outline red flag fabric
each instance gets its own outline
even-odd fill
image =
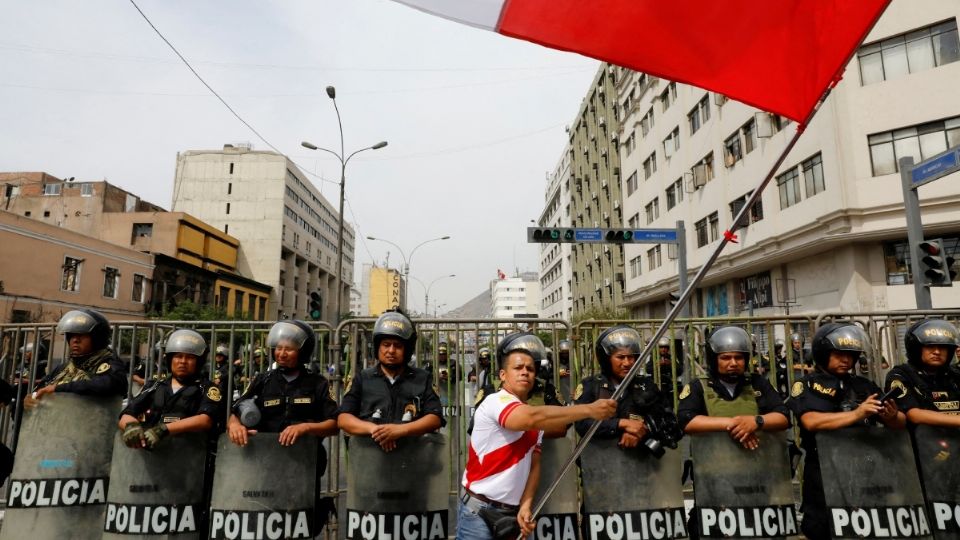
[[[859,45],[891,0],[543,0],[396,0],[413,7],[467,24],[497,31],[502,34],[554,48],[576,52],[631,69],[714,91],[736,100],[804,123],[826,88],[838,80],[854,49]]]
[[[502,280],[506,278],[506,276],[499,268],[497,271],[499,280]]]

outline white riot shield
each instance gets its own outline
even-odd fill
[[[681,460],[679,451],[668,448],[662,458],[658,459],[643,446],[632,449],[620,449],[617,439],[593,439],[580,457],[583,482],[583,530],[585,540],[648,539],[688,538],[681,483]]]
[[[388,538],[397,538],[427,540],[440,540],[448,538],[450,469],[446,437],[438,432],[414,438],[401,438],[396,449],[387,454],[369,437],[352,437],[349,441],[347,476],[347,511],[346,524],[341,527],[346,538],[369,540]]]
[[[543,540],[576,540],[580,539],[578,521],[579,507],[576,469],[571,469],[563,478],[552,495],[547,501],[538,516],[532,539]],[[543,439],[540,460],[540,484],[535,500],[539,501],[546,490],[559,473],[562,466],[572,454],[575,444],[572,426],[565,437],[554,439]]]
[[[125,446],[119,433],[115,438],[103,530],[103,539],[136,538],[199,539],[203,533],[203,518],[205,510],[203,487],[207,440],[207,433],[190,433],[166,438],[155,450],[131,449]]]
[[[746,450],[724,431],[691,435],[691,450],[693,458],[696,521],[701,538],[783,538],[799,534],[799,522],[796,511],[791,480],[791,472],[787,449],[786,432],[758,432],[759,446],[756,450]]]
[[[933,535],[937,540],[960,539],[960,430],[948,428],[920,425],[914,429],[914,448],[920,471],[924,494],[930,516]]]
[[[817,432],[816,437],[826,505],[830,516],[833,538],[932,538],[909,435],[905,430],[893,430],[873,426],[867,427],[859,426],[839,430]]]
[[[318,535],[315,518],[316,496],[315,492],[319,439],[311,436],[301,437],[292,447],[281,446],[277,440],[278,434],[261,432],[250,437],[247,447],[239,447],[232,443],[226,433],[220,436],[219,441],[208,529],[210,540],[237,540],[282,538],[287,539],[309,539]]]
[[[55,393],[43,397],[36,408],[25,411],[13,471],[9,480],[10,492],[0,534],[0,540],[85,539],[101,538],[105,502],[109,483],[109,474],[117,417],[121,403],[119,398],[97,398],[66,393]]]

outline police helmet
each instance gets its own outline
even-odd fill
[[[922,362],[921,351],[923,346],[942,346],[948,349],[947,365],[953,360],[957,347],[958,332],[956,327],[947,321],[939,319],[927,319],[918,322],[909,327],[905,334],[904,340],[908,361],[912,364],[919,366]]]
[[[812,355],[815,363],[823,369],[829,364],[830,351],[841,351],[853,353],[855,360],[867,350],[867,340],[860,327],[851,323],[833,323],[823,324],[812,338]]]
[[[57,325],[57,332],[68,337],[73,334],[89,334],[92,338],[94,351],[100,350],[108,346],[110,339],[110,326],[108,320],[100,313],[91,309],[71,310],[63,315]]]
[[[440,342],[438,346],[438,354],[442,354],[446,355],[448,352],[448,347],[446,342]]]
[[[478,357],[480,362],[490,362],[490,352],[488,347],[484,347],[479,350]]]
[[[194,355],[197,359],[197,365],[201,364],[205,359],[208,349],[207,345],[203,337],[198,333],[193,330],[187,329],[180,329],[171,333],[167,339],[164,351],[164,359],[168,366],[174,354],[179,353],[184,353]]]
[[[22,355],[26,353],[34,353],[34,341],[29,339],[26,343],[19,348],[19,353]],[[34,358],[45,358],[47,350],[46,344],[41,340],[38,347],[37,348],[39,353],[34,355]]]
[[[545,347],[542,342],[535,334],[528,332],[517,332],[506,335],[500,342],[497,349],[497,357],[499,369],[503,369],[503,361],[508,357],[510,353],[518,351],[523,352],[532,357],[536,368],[540,367],[542,360],[546,358],[546,354]]]
[[[228,350],[227,346],[221,344],[217,346],[215,354],[217,356],[228,356]]]
[[[571,342],[568,340],[561,340],[558,344],[559,353],[561,354],[565,353],[569,354],[571,347]]]
[[[793,333],[791,336],[791,342],[799,342],[802,349],[804,342],[803,336],[799,333]]]
[[[630,354],[639,355],[641,351],[641,339],[639,333],[634,329],[625,325],[618,325],[606,329],[599,335],[596,343],[595,350],[601,371],[605,375],[611,375],[612,371],[610,359],[611,355],[620,349],[627,349]]]
[[[381,340],[385,338],[395,338],[404,342],[404,363],[409,363],[414,351],[417,339],[417,334],[415,326],[412,322],[406,315],[399,311],[389,311],[382,314],[377,320],[373,329],[373,342],[375,354],[378,353]]]
[[[268,348],[273,349],[285,342],[294,345],[298,350],[298,364],[302,366],[307,364],[311,361],[316,342],[314,331],[305,322],[297,320],[286,320],[275,323],[272,327],[267,337],[266,344]]]
[[[658,348],[665,348],[663,347],[669,348],[670,346],[670,339],[667,337],[662,337],[658,342]]]
[[[734,326],[722,326],[713,330],[706,342],[706,355],[708,362],[708,368],[712,374],[717,374],[717,361],[720,354],[730,352],[739,352],[743,354],[746,361],[749,358],[752,351],[752,342],[750,336],[741,328]]]
[[[775,344],[774,346],[775,350],[779,350],[784,348],[784,343],[783,339],[778,338],[775,340]]]

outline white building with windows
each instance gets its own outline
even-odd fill
[[[172,209],[189,213],[241,241],[237,265],[241,274],[273,287],[267,311],[269,317],[308,319],[310,292],[318,292],[322,300],[322,320],[333,321],[336,308],[336,272],[338,241],[338,215],[334,206],[324,198],[302,171],[284,155],[268,151],[256,151],[247,146],[225,145],[222,150],[197,150],[178,153]],[[355,240],[353,228],[345,223],[344,240],[342,294],[342,313],[350,310]]]
[[[960,44],[957,29],[960,4],[954,0],[932,0],[921,3],[894,0],[845,70],[844,76],[786,159],[737,234],[738,243],[728,245],[691,299],[692,316],[770,315],[792,313],[850,312],[915,308],[898,158],[912,155],[917,162],[960,144]],[[679,219],[685,223],[688,269],[691,278],[714,250],[735,215],[797,129],[797,124],[700,89],[613,67],[616,74],[625,224],[639,228],[673,228]],[[629,244],[625,253],[626,284],[623,304],[637,317],[658,317],[666,314],[669,294],[678,290],[678,266],[674,246]],[[926,238],[943,238],[947,250],[960,260],[960,175],[956,174],[918,188]],[[960,287],[933,289],[933,307],[960,306]]]
[[[572,315],[571,244],[567,243],[540,243],[540,261],[539,276],[541,301],[539,312],[541,317],[570,319]],[[547,187],[545,195],[545,207],[538,221],[540,227],[551,227],[570,226],[570,187],[571,167],[569,149],[565,149],[559,162],[552,172],[547,175]]]
[[[526,272],[516,276],[492,281],[490,285],[491,297],[491,307],[490,312],[492,318],[540,317],[540,284],[537,272]]]

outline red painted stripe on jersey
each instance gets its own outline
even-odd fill
[[[471,444],[469,450],[469,455],[466,470],[467,487],[469,488],[471,483],[494,475],[502,472],[517,464],[537,444],[539,437],[539,431],[526,431],[520,438],[513,442],[496,449],[484,455],[482,461],[476,454]]]
[[[511,413],[522,404],[518,400],[517,402],[513,402],[507,405],[499,415],[498,421],[501,427],[506,427],[505,422],[510,413]]]

